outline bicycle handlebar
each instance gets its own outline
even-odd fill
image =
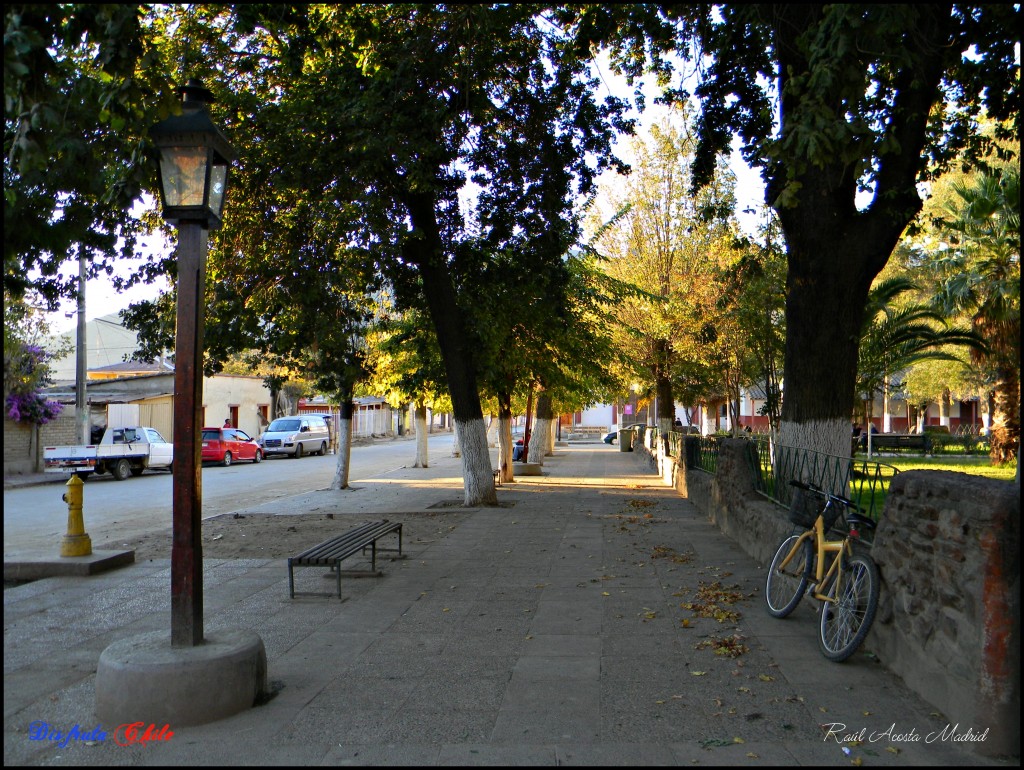
[[[852,501],[844,497],[827,491],[807,482],[800,481],[792,478],[788,483],[792,486],[806,490],[827,498],[833,499],[852,509],[859,510],[859,506]]]

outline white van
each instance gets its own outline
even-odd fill
[[[300,457],[306,454],[326,455],[330,441],[330,436],[327,424],[321,415],[297,415],[274,419],[258,440],[266,457],[279,454]]]

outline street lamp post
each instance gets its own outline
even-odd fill
[[[109,724],[134,722],[182,726],[204,724],[236,714],[253,706],[267,691],[267,664],[265,648],[258,635],[247,629],[217,629],[204,638],[201,533],[201,450],[198,433],[201,427],[204,285],[208,230],[220,226],[228,169],[236,154],[210,119],[206,107],[213,97],[195,80],[182,88],[183,114],[166,119],[152,128],[150,134],[160,153],[159,177],[164,219],[178,226],[178,291],[175,376],[171,638],[162,630],[117,640],[101,653],[95,679],[96,715]]]
[[[236,158],[234,150],[211,120],[206,105],[213,101],[211,94],[195,79],[182,88],[182,114],[165,119],[152,128],[150,134],[159,151],[158,173],[164,220],[178,226],[178,258],[175,369],[173,494],[173,538],[171,560],[171,643],[177,647],[197,646],[203,642],[203,598],[201,532],[201,454],[199,438],[202,397],[205,269],[209,230],[220,227],[230,163]]]

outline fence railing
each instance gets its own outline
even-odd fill
[[[755,487],[757,492],[787,508],[791,503],[794,489],[788,482],[794,479],[808,481],[822,488],[841,494],[856,503],[864,514],[877,521],[881,513],[891,480],[900,470],[894,466],[860,457],[851,458],[831,455],[791,447],[773,446],[768,438],[755,435],[749,439],[754,450],[750,455],[755,475]],[[688,458],[687,467],[715,474],[717,470],[721,436],[699,436],[695,456]],[[685,452],[683,440],[686,434],[679,431],[672,431],[667,434],[665,446],[667,456],[681,459]]]
[[[877,521],[880,515],[891,478],[901,471],[894,466],[863,459],[835,456],[804,449],[775,445],[766,440],[756,439],[752,443],[756,451],[750,454],[754,464],[756,490],[761,494],[787,507],[792,500],[794,488],[787,482],[794,479],[804,480],[848,498],[858,505],[864,514]]]
[[[719,452],[720,450],[720,438],[716,436],[700,436],[698,439],[698,447],[695,467],[700,470],[713,474],[717,472]]]

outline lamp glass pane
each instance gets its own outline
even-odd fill
[[[219,217],[221,217],[226,189],[227,173],[227,165],[220,163],[215,163],[211,169],[211,183],[209,201],[209,207],[211,211]]]
[[[169,207],[190,206],[202,206],[204,202],[204,193],[207,152],[204,147],[166,147],[161,149],[160,163],[165,206]]]

